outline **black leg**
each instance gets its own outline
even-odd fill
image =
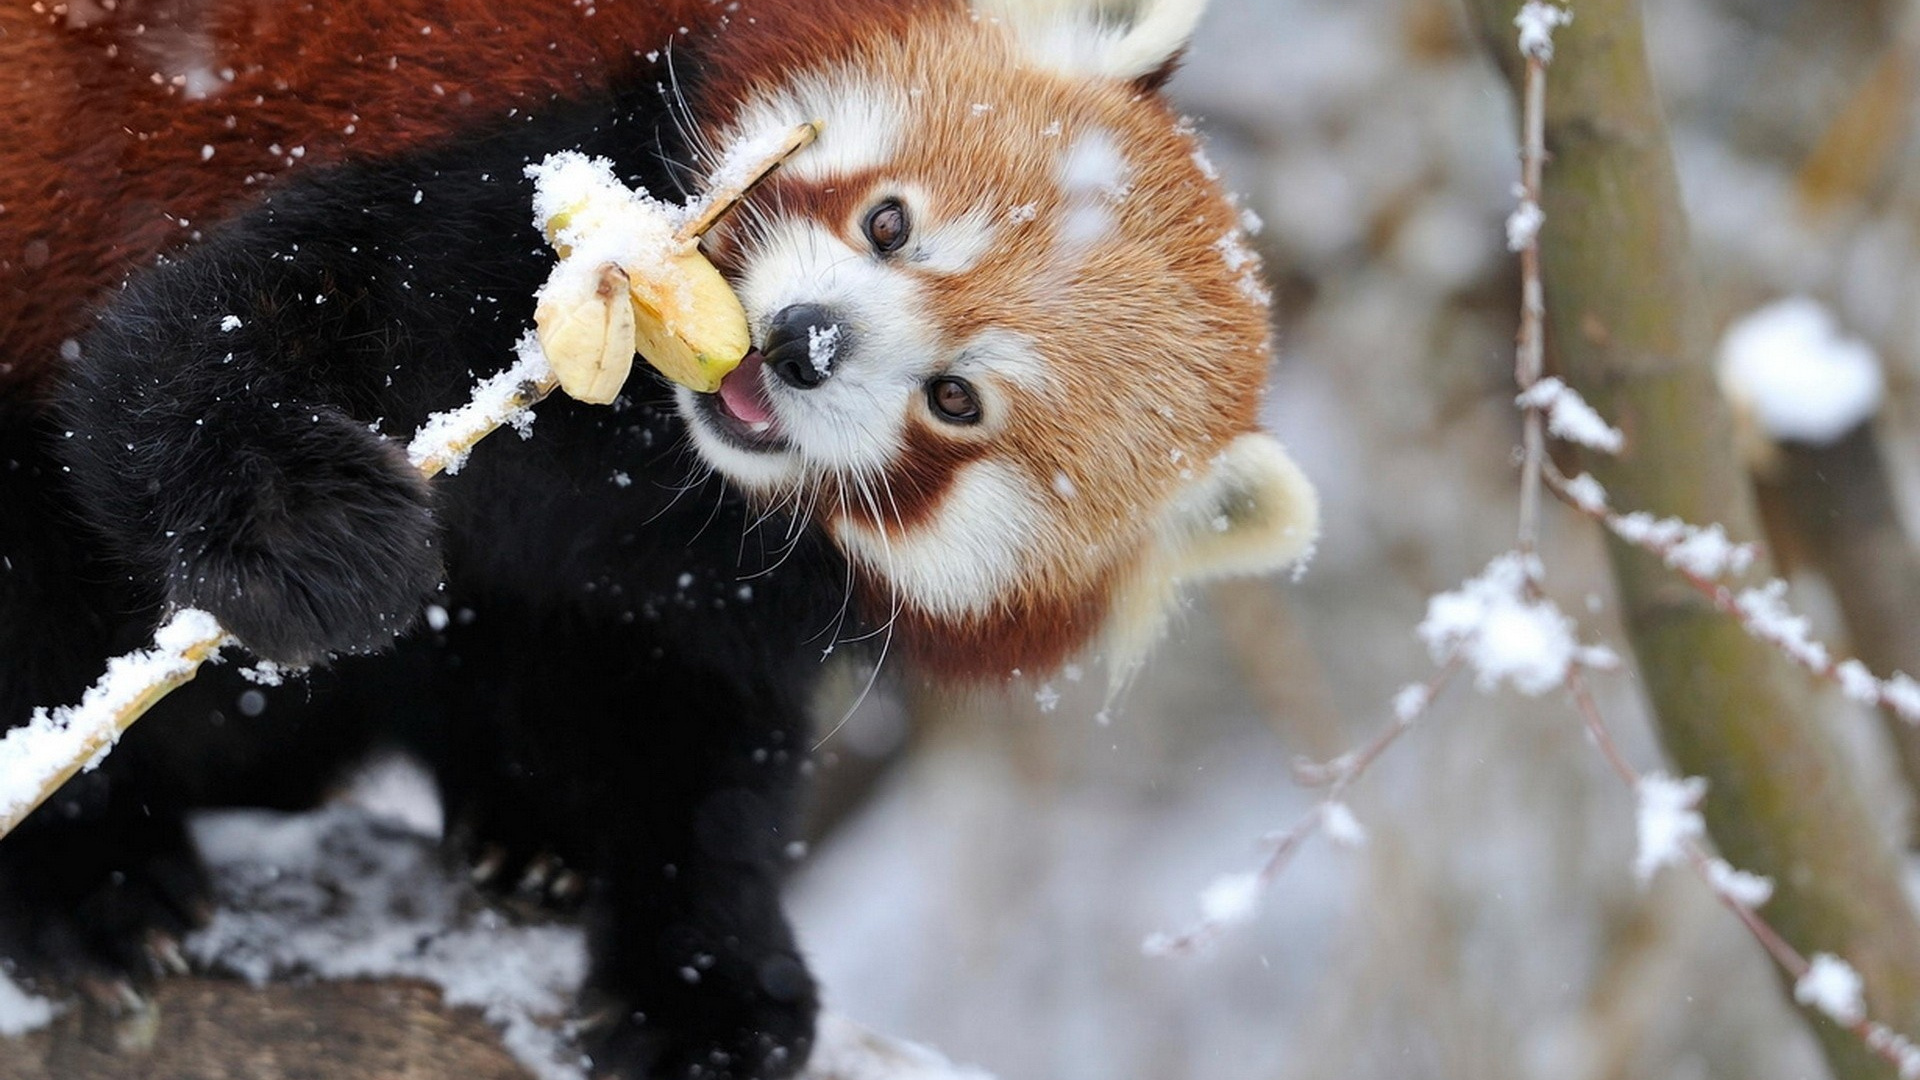
[[[517,851],[550,851],[586,880],[592,971],[585,1008],[595,1022],[587,1043],[600,1074],[627,1079],[777,1080],[798,1071],[810,1048],[816,1005],[814,986],[781,908],[778,890],[796,833],[795,792],[803,750],[798,689],[777,691],[741,672],[715,669],[710,658],[676,655],[633,627],[598,624],[506,605],[480,605],[475,627],[450,642],[464,664],[497,673],[479,693],[450,682],[449,722],[461,737],[431,737],[455,818],[480,823],[473,839]]]

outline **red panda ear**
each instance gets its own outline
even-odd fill
[[[1308,559],[1319,533],[1319,503],[1314,487],[1276,439],[1264,433],[1252,432],[1237,436],[1162,510],[1150,552],[1115,612],[1106,643],[1118,673],[1142,657],[1157,635],[1178,586],[1222,577],[1267,573]]]
[[[1159,532],[1163,560],[1172,577],[1186,582],[1226,576],[1264,573],[1287,566],[1308,555],[1319,533],[1318,498],[1313,486],[1275,438],[1258,432],[1240,435],[1209,463],[1206,472],[1180,493],[1163,514]]]
[[[976,13],[1005,22],[1034,63],[1070,74],[1098,76],[1143,83],[1145,89],[1154,89],[1169,76],[1190,39],[1207,0],[971,0]]]
[[[1177,72],[1185,57],[1185,46],[1153,70],[1135,79],[1134,84],[1137,90],[1143,93],[1155,93],[1161,90]]]

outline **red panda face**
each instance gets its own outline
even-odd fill
[[[709,242],[745,304],[757,349],[715,396],[680,395],[698,452],[739,487],[819,521],[855,565],[868,606],[931,670],[973,677],[1048,670],[1103,635],[1123,652],[1137,650],[1177,578],[1274,566],[1304,552],[1315,530],[1312,490],[1255,420],[1271,354],[1265,297],[1238,218],[1186,126],[1134,78],[1099,71],[1103,30],[1060,22],[957,12],[921,18],[899,36],[866,41],[751,86],[704,141],[715,149],[808,120],[825,122],[821,137],[753,195]],[[1038,48],[1094,71],[1043,66]]]

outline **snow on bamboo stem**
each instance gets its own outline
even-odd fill
[[[172,614],[158,629],[151,648],[111,659],[103,676],[84,693],[78,705],[36,709],[27,724],[8,731],[0,741],[0,838],[5,836],[75,774],[95,769],[133,723],[169,692],[193,678],[203,663],[217,660],[220,649],[234,641],[209,612],[185,608]],[[518,361],[506,371],[478,383],[468,405],[430,417],[408,446],[409,460],[426,475],[457,472],[476,442],[497,428],[509,424],[525,438],[530,434],[531,406],[554,387],[551,371],[530,334],[518,346]],[[262,680],[277,678],[279,669],[263,664]]]

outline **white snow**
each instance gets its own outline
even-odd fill
[[[1735,868],[1721,858],[1715,857],[1707,860],[1705,864],[1708,884],[1719,894],[1750,909],[1761,907],[1771,898],[1774,886],[1771,879]]]
[[[1895,710],[1909,724],[1920,724],[1920,683],[1904,673],[1897,672],[1883,684],[1882,690],[1884,703]]]
[[[472,443],[494,427],[510,425],[524,438],[530,437],[534,413],[521,397],[522,386],[547,381],[552,371],[533,331],[526,333],[516,346],[518,359],[511,367],[477,383],[470,402],[452,410],[431,415],[416,433],[407,450],[408,460],[417,468],[425,468],[436,459],[444,462],[443,471],[452,476],[464,466]]]
[[[224,632],[210,614],[196,609],[181,609],[156,631],[153,647],[109,660],[106,672],[85,692],[79,705],[36,709],[28,723],[8,731],[0,741],[0,820],[9,820],[25,811],[62,772],[83,760],[82,771],[94,769],[119,738],[116,716],[162,682],[191,673],[199,665],[185,654],[195,646],[216,646],[226,640]],[[88,756],[88,746],[97,743],[98,750]]]
[[[1643,775],[1636,786],[1637,804],[1636,826],[1638,844],[1634,867],[1636,878],[1644,885],[1660,867],[1680,862],[1685,856],[1687,844],[1704,836],[1704,823],[1696,808],[1706,792],[1706,779],[1698,777],[1674,778],[1662,772],[1650,772]]]
[[[1877,413],[1886,386],[1878,356],[1867,343],[1844,335],[1825,306],[1807,297],[1791,297],[1761,308],[1732,323],[1722,340],[1717,365],[1722,388],[1735,403],[1747,408],[1764,431],[1775,439],[1821,444],[1835,441]]]
[[[1621,431],[1607,424],[1579,394],[1557,377],[1549,376],[1539,380],[1516,398],[1516,404],[1522,408],[1539,409],[1545,412],[1549,431],[1562,439],[1611,454],[1619,452],[1625,444]]]
[[[1545,63],[1552,61],[1554,50],[1552,36],[1554,30],[1571,22],[1573,17],[1570,10],[1538,0],[1529,0],[1516,15],[1514,23],[1518,30],[1518,44],[1522,54]]]
[[[1242,229],[1237,226],[1218,239],[1214,246],[1229,271],[1237,276],[1236,286],[1247,299],[1263,307],[1271,304],[1271,293],[1261,278],[1261,262]]]
[[[1845,961],[1829,953],[1815,953],[1809,960],[1808,969],[1795,984],[1794,997],[1797,1002],[1815,1008],[1842,1025],[1851,1026],[1865,1019],[1865,1010],[1862,981],[1858,973]]]
[[[1199,904],[1202,916],[1209,923],[1225,925],[1245,922],[1255,914],[1263,887],[1258,872],[1242,872],[1222,875],[1213,880],[1199,895]]]
[[[1521,555],[1510,552],[1494,559],[1480,576],[1467,580],[1459,589],[1430,597],[1427,613],[1416,631],[1438,664],[1457,654],[1476,672],[1476,685],[1489,690],[1504,683],[1528,695],[1542,694],[1561,685],[1579,650],[1572,621],[1549,600],[1526,595],[1527,565]]]
[[[1351,849],[1363,846],[1367,840],[1366,828],[1360,823],[1346,804],[1339,801],[1327,801],[1320,806],[1321,825],[1328,838],[1338,846]]]
[[[1776,578],[1759,587],[1742,591],[1734,600],[1744,624],[1752,635],[1781,649],[1798,662],[1817,671],[1825,671],[1830,662],[1830,654],[1824,645],[1812,638],[1809,620],[1791,610],[1784,601],[1788,584]]]
[[[793,129],[771,124],[767,129],[751,137],[741,139],[729,146],[711,171],[706,181],[709,192],[722,192],[742,187],[749,181],[760,164],[780,151]]]
[[[268,811],[227,811],[197,815],[191,826],[213,879],[219,909],[207,927],[186,940],[185,951],[195,963],[258,983],[277,978],[415,979],[439,988],[447,1005],[476,1007],[501,1031],[503,1045],[540,1080],[586,1080],[586,1061],[571,1039],[573,1002],[588,972],[584,938],[578,926],[513,919],[484,904],[466,881],[448,876],[436,844],[411,826],[383,819],[357,806],[339,806],[292,816]],[[954,1066],[930,1050],[874,1034],[840,1017],[824,1015],[808,1075],[838,1080],[992,1080],[980,1070]],[[38,1020],[50,1004],[11,1007],[4,978],[0,976],[0,1035],[11,1015]]]
[[[59,1010],[54,1002],[29,993],[14,983],[4,970],[0,970],[0,1038],[18,1037],[43,1028],[50,1023]]]
[[[1506,220],[1506,233],[1508,249],[1513,252],[1519,252],[1531,246],[1535,241],[1545,221],[1544,213],[1538,204],[1530,199],[1523,199]]]
[[[533,201],[534,224],[551,237],[556,249],[566,251],[538,293],[538,298],[593,295],[602,268],[609,264],[625,267],[662,265],[680,248],[674,233],[690,217],[688,208],[656,199],[643,190],[632,190],[619,180],[609,160],[570,151],[559,151],[524,169],[536,186]],[[752,161],[736,164],[729,155],[721,171],[746,170]],[[690,298],[679,297],[677,307],[687,307]]]
[[[220,328],[222,332],[230,332],[241,327],[243,324],[241,319],[237,315],[228,314],[222,317],[220,324]]]
[[[1589,513],[1604,513],[1608,506],[1608,495],[1603,486],[1589,474],[1583,472],[1565,483],[1566,495],[1581,509]]]
[[[1758,555],[1758,548],[1751,544],[1732,542],[1718,523],[1703,527],[1695,526],[1675,518],[1657,518],[1644,512],[1608,517],[1607,524],[1620,538],[1660,555],[1667,566],[1706,580],[1743,574],[1751,568]]]
[[[841,326],[836,323],[823,328],[815,325],[808,325],[808,344],[810,364],[816,373],[822,376],[827,375],[836,356],[841,333]]]
[[[808,1074],[836,1080],[994,1080],[989,1074],[977,1068],[955,1065],[942,1056],[924,1047],[878,1036],[840,1017],[824,1014],[819,1022],[816,1048],[809,1065]]]
[[[194,835],[210,867],[220,908],[206,928],[186,940],[185,951],[194,962],[257,982],[292,976],[338,979],[398,977],[418,979],[441,988],[448,1004],[474,1006],[502,1030],[504,1045],[542,1080],[580,1080],[579,1055],[557,1030],[586,974],[586,952],[577,928],[515,924],[477,903],[468,889],[445,878],[433,843],[354,808],[337,808],[304,815],[241,811],[202,815],[193,824]]]
[[[1856,659],[1848,659],[1835,666],[1834,673],[1841,690],[1850,699],[1867,705],[1878,705],[1881,694],[1881,683],[1864,664]]]
[[[1398,691],[1393,697],[1391,707],[1396,720],[1402,724],[1410,724],[1422,714],[1431,703],[1432,693],[1426,684],[1410,684]]]

